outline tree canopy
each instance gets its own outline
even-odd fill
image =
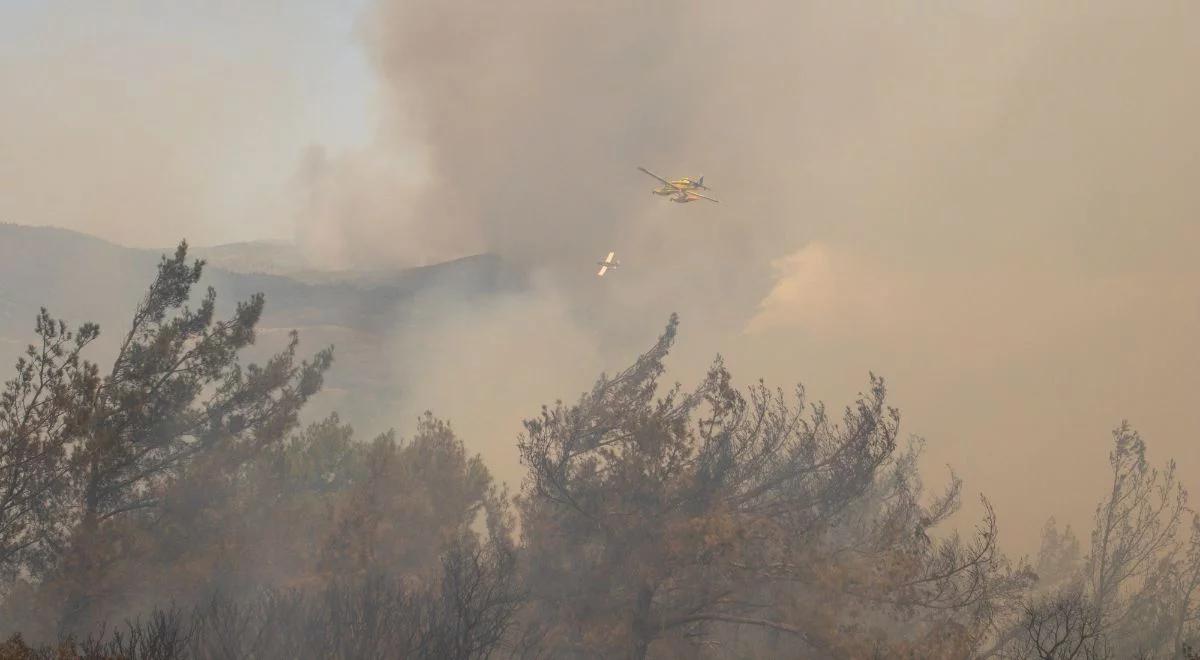
[[[415,658],[1012,658],[1017,659],[1192,658],[1200,638],[1200,526],[1172,462],[1154,468],[1142,438],[1126,423],[1114,430],[1108,490],[1100,496],[1086,544],[1050,516],[1034,561],[1008,559],[1001,551],[998,518],[985,498],[982,517],[963,532],[953,529],[965,486],[952,470],[941,489],[927,490],[918,466],[925,440],[903,435],[883,379],[871,374],[862,394],[836,415],[803,390],[738,384],[719,355],[694,388],[662,383],[680,321],[674,316],[649,350],[569,403],[557,401],[527,420],[516,444],[526,475],[513,499],[447,421],[425,412],[407,439],[393,431],[363,440],[337,415],[301,422],[305,406],[317,394],[332,363],[332,347],[301,360],[297,334],[262,364],[243,364],[241,357],[254,340],[266,301],[254,295],[219,316],[215,291],[188,306],[204,270],[183,245],[163,258],[106,368],[88,358],[101,329],[87,322],[74,329],[42,309],[34,323],[35,337],[0,394],[0,623],[9,636],[0,658],[410,657]]]

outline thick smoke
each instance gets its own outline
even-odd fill
[[[319,266],[387,269],[489,251],[534,274],[530,292],[465,311],[451,300],[423,301],[442,316],[435,329],[389,338],[405,388],[395,416],[440,407],[491,460],[512,446],[508,430],[484,436],[488,428],[509,429],[554,395],[570,399],[600,367],[617,368],[648,342],[673,310],[684,320],[671,374],[689,383],[719,349],[741,379],[761,376],[783,385],[802,378],[816,396],[837,404],[852,396],[872,369],[888,377],[909,431],[928,435],[930,463],[951,462],[971,487],[989,493],[1007,530],[1038,530],[1049,496],[1062,506],[1058,520],[1080,521],[1094,503],[1109,427],[1128,416],[1162,456],[1176,456],[1183,474],[1200,474],[1200,458],[1190,448],[1200,429],[1190,396],[1200,385],[1197,243],[1200,88],[1192,84],[1200,7],[1184,3],[1068,2],[609,2],[377,0],[360,17],[361,40],[378,82],[373,140],[354,150],[327,143],[298,158],[273,129],[296,120],[296,83],[272,56],[310,38],[291,17],[314,15],[270,2],[244,16],[240,5],[216,3],[193,32],[154,39],[152,3],[89,10],[70,35],[57,28],[70,3],[60,2],[29,33],[40,49],[0,50],[0,81],[9,93],[0,109],[0,208],[5,221],[69,225],[125,243],[169,245],[182,235],[204,244],[291,229]],[[675,205],[649,195],[655,182],[635,170],[637,164],[669,176],[704,174],[720,204]],[[613,249],[626,266],[599,281],[591,264]],[[258,175],[287,152],[278,179]],[[462,350],[501,344],[500,355]]]
[[[1107,440],[1106,429],[1125,415],[1144,426],[1164,452],[1175,455],[1200,428],[1184,414],[1178,388],[1200,385],[1170,364],[1195,360],[1183,329],[1199,329],[1187,246],[1200,238],[1193,219],[1200,206],[1191,188],[1200,133],[1190,128],[1200,95],[1184,81],[1200,47],[1185,34],[1197,10],[1178,5],[1146,12],[1121,3],[1001,4],[760,3],[753,7],[718,2],[480,3],[380,0],[362,19],[364,39],[382,85],[383,120],[373,154],[421,163],[423,184],[354,194],[361,180],[336,173],[369,166],[326,160],[324,197],[367,206],[319,220],[358,259],[418,260],[486,249],[546,274],[539,328],[580,340],[562,359],[538,359],[540,339],[497,330],[523,318],[510,310],[475,311],[452,344],[483,345],[500,331],[512,361],[499,374],[535,367],[578,389],[564,361],[619,363],[673,310],[682,313],[684,341],[673,362],[686,382],[717,349],[728,352],[738,373],[807,380],[822,397],[841,402],[863,384],[868,368],[890,376],[913,431],[930,435],[930,461],[955,463],[971,485],[989,492],[1015,528],[1038,529],[1042,498],[1062,491],[1063,467]],[[669,176],[705,174],[721,204],[674,205],[647,194],[655,182],[634,170],[639,164]],[[419,397],[447,401],[462,383],[503,387],[504,376],[472,380],[476,362],[462,357]],[[590,264],[612,248],[627,266],[598,283]],[[1081,484],[1060,517],[1087,516],[1094,484]],[[1016,469],[1028,477],[1012,488]]]

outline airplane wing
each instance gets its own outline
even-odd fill
[[[609,267],[605,265],[600,268],[597,274],[597,276],[602,277],[606,272],[608,268]]]
[[[710,201],[719,203],[719,200],[691,191],[687,191],[687,195],[692,197],[705,199]]]
[[[637,169],[651,176],[666,185],[674,187],[674,184],[667,180],[651,172],[643,167],[639,166]]]
[[[607,263],[611,263],[612,262],[615,255],[615,252],[610,252],[604,261]]]

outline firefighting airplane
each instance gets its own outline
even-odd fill
[[[620,261],[614,260],[615,252],[610,252],[604,260],[596,263],[601,266],[597,274],[598,277],[602,277],[611,268],[616,268],[620,266]]]
[[[698,189],[709,189],[703,182],[703,175],[695,179],[687,177],[671,181],[651,172],[644,167],[638,166],[639,170],[666,185],[652,190],[653,194],[661,196],[670,196],[671,201],[679,203],[687,203],[702,199],[714,202],[719,201],[694,191]]]

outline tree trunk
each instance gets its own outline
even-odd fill
[[[1186,621],[1188,601],[1185,597],[1180,613],[1177,617],[1173,642],[1174,658],[1185,658],[1184,645],[1184,630]]]
[[[90,586],[96,574],[98,533],[99,525],[96,481],[94,477],[90,481],[83,503],[84,513],[80,526],[71,542],[70,549],[71,554],[64,568],[63,575],[67,576],[66,594],[59,619],[59,635],[63,636],[81,633],[81,628],[87,619],[86,614],[90,598]]]
[[[649,646],[656,635],[657,631],[651,619],[651,613],[654,590],[648,585],[641,585],[632,615],[631,628],[631,641],[628,656],[629,660],[644,660],[647,656]]]

